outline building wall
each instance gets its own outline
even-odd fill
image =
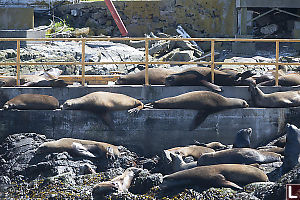
[[[180,24],[192,37],[207,37],[226,36],[230,37],[234,36],[236,27],[235,0],[166,0],[162,1],[113,1],[119,13],[131,36],[144,36],[144,34],[153,31],[159,31],[170,34],[176,34],[176,26]],[[95,2],[91,3],[85,3],[60,6],[55,13],[66,20],[72,26],[86,26],[91,27],[95,35],[103,34],[108,35],[118,35],[119,33],[115,24],[104,2]]]

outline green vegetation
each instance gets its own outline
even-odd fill
[[[70,25],[66,23],[65,19],[64,21],[55,22],[54,26],[53,26],[49,29],[48,29],[46,33],[47,37],[51,37],[50,33],[51,34],[53,34],[61,32],[67,32],[74,31],[74,28],[72,27],[70,27]]]

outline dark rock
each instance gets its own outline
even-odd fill
[[[133,180],[133,181],[129,190],[131,192],[134,194],[144,194],[149,191],[152,187],[156,186],[162,183],[163,179],[163,175],[159,173],[152,174],[147,170],[142,170]]]

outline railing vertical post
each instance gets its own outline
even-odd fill
[[[278,82],[279,74],[278,69],[279,71],[279,63],[278,65],[279,61],[279,41],[276,41],[276,67],[275,82],[275,86],[278,86]]]
[[[148,65],[149,59],[149,39],[147,38],[145,38],[145,85],[148,86],[149,86],[149,76],[148,69],[149,65],[148,67],[149,63]]]
[[[17,83],[16,81],[17,86],[20,86],[20,40],[17,40],[17,50],[16,65],[17,69],[15,70],[17,71],[16,75],[17,75],[16,79]]]
[[[214,65],[215,56],[214,58],[215,54],[215,41],[213,40],[211,40],[211,82],[214,83],[214,70],[215,64]]]
[[[86,85],[85,84],[85,41],[86,43],[85,39],[82,39],[82,86]]]

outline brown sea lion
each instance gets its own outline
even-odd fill
[[[293,107],[300,106],[300,90],[298,91],[294,91],[276,92],[268,94],[265,94],[255,85],[250,84],[249,88],[254,105],[254,106],[258,107],[269,108],[276,108],[289,107]]]
[[[67,100],[61,107],[62,109],[75,110],[85,110],[96,114],[100,116],[104,123],[113,129],[113,122],[110,111],[114,111],[127,110],[131,109],[131,111],[138,111],[144,107],[143,103],[138,100],[123,94],[114,93],[106,92],[94,92],[78,98],[72,99]]]
[[[228,149],[229,147],[219,142],[202,143],[198,142],[200,141],[195,141],[195,144],[199,146],[202,146],[210,148],[216,151],[219,150]]]
[[[214,91],[221,91],[221,88],[217,85],[226,86],[231,86],[236,85],[237,82],[240,77],[244,75],[237,73],[235,74],[231,73],[231,74],[218,70],[214,69],[214,75],[215,77],[214,84],[211,83],[211,69],[206,67],[193,67],[183,70],[182,72],[169,75],[166,79],[166,85],[169,86],[188,86],[201,85],[205,86]],[[245,77],[248,77],[252,75],[247,75],[245,74]]]
[[[46,95],[34,94],[21,94],[8,101],[4,104],[3,109],[7,110],[9,109],[28,110],[54,110],[59,108],[59,103],[57,99],[55,97]]]
[[[34,87],[63,87],[67,86],[67,85],[64,80],[58,79],[46,79],[43,77],[35,75],[22,75],[20,79],[20,84],[21,86]],[[17,79],[14,77],[5,77],[0,79],[0,87],[13,87],[17,85]]]
[[[141,171],[141,169],[134,167],[129,167],[131,168],[127,168],[123,174],[112,179],[113,180],[103,182],[98,184],[93,187],[93,191],[92,191],[94,199],[99,199],[105,195],[117,191],[120,193],[128,192],[128,190],[134,177],[137,173]]]
[[[295,166],[300,163],[300,129],[298,129],[295,125],[287,124],[286,127],[286,143],[284,153],[284,158],[282,167],[284,172],[286,172],[290,170]]]
[[[265,146],[261,147],[256,148],[258,149],[256,150],[261,151],[273,152],[281,155],[284,156],[284,148],[275,146]]]
[[[218,151],[216,152],[203,154],[198,160],[198,165],[201,166],[205,165],[224,164],[241,164],[266,163],[280,161],[282,156],[278,154],[271,152],[262,152],[255,149],[247,148],[232,148],[234,149],[229,149]]]
[[[243,189],[240,187],[250,183],[257,182],[267,182],[268,178],[266,174],[261,170],[255,167],[247,165],[235,164],[218,164],[220,165],[201,166],[188,169],[164,176],[163,182],[160,186],[160,188],[165,189],[170,189],[176,187],[186,187],[196,185],[202,187],[227,187],[235,189]]]
[[[292,74],[289,74],[283,75],[278,78],[278,85],[283,86],[295,86],[300,85],[300,74],[296,73]],[[274,86],[275,84],[275,78],[272,78],[274,79],[268,81],[262,82],[257,85],[261,86]]]
[[[286,144],[286,136],[282,136],[282,137],[276,140],[273,144],[276,146],[284,148]]]
[[[188,169],[195,167],[197,167],[197,161],[195,161],[187,163],[183,160],[182,155],[171,152],[170,153],[171,162],[169,163],[168,164],[168,174],[183,170]]]
[[[150,68],[152,69],[148,69],[149,80],[149,84],[154,85],[164,85],[165,83],[165,78],[169,75],[173,73],[176,73],[176,71],[170,69],[158,68]],[[145,84],[145,70],[142,70],[142,71],[135,73],[122,76],[116,81],[116,85],[141,85]]]
[[[245,108],[249,106],[246,101],[241,99],[235,98],[227,98],[221,95],[208,91],[194,91],[190,92],[176,96],[166,98],[147,104],[147,107],[151,107],[159,109],[185,109],[198,110],[198,114],[195,117],[190,127],[190,130],[193,130],[199,126],[206,118],[210,114],[211,114],[228,109],[241,108]]]
[[[233,144],[233,148],[249,148],[250,146],[250,136],[252,133],[252,129],[250,128],[246,128],[248,129],[242,129],[237,132],[234,143]]]
[[[20,80],[22,80],[23,84],[19,83],[22,85],[20,86],[35,87],[63,87],[67,86],[67,85],[64,80],[58,79],[48,78],[48,79],[43,76],[33,75],[23,75]]]
[[[202,154],[206,153],[215,152],[213,149],[206,147],[194,145],[189,145],[191,146],[181,147],[176,147],[169,149],[165,150],[176,154],[178,154],[184,157],[192,156],[194,159],[198,159]]]
[[[118,156],[121,154],[120,153],[117,146],[110,144],[107,143],[88,140],[84,140],[71,138],[62,138],[60,139],[55,141],[45,142],[39,146],[38,150],[37,148],[37,153],[41,154],[50,153],[67,152],[71,155],[73,156],[88,157],[93,157],[91,158],[98,157],[113,156]]]

